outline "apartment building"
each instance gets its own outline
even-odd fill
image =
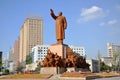
[[[35,18],[37,17],[30,17],[26,19],[22,27],[21,26],[20,35],[20,45],[19,43],[20,47],[19,54],[19,60],[21,64],[22,62],[25,63],[26,57],[26,56],[30,54],[32,47],[36,46],[37,45],[42,45],[43,43],[43,19],[40,17]]]

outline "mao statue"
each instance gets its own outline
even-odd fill
[[[56,20],[56,39],[58,44],[63,44],[63,39],[65,39],[65,30],[67,27],[67,22],[65,17],[63,15],[62,17],[62,12],[58,12],[58,16],[55,15],[53,10],[51,9],[50,8],[50,13],[53,19]]]

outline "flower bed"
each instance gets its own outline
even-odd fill
[[[99,73],[95,74],[103,78],[106,77],[111,77],[120,76],[119,74],[113,73]]]
[[[113,77],[120,76],[120,74],[112,73],[87,73],[73,72],[66,72],[60,75],[62,76],[59,77],[74,77],[78,78],[76,77],[84,78],[91,77],[98,78],[102,78]]]
[[[97,76],[93,73],[86,73],[74,72],[66,72],[60,75],[62,76],[59,77],[84,77],[93,76]]]
[[[53,75],[51,74],[16,74],[12,75],[7,75],[6,77],[2,77],[2,79],[7,79],[12,78],[17,79],[20,78],[18,79],[23,78],[42,78],[47,79],[51,77]]]

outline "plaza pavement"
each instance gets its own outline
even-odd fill
[[[47,80],[84,80],[82,79],[60,79],[60,75],[55,75],[50,78]],[[107,78],[103,78],[91,79],[94,80],[120,80],[120,77],[111,77]]]
[[[108,78],[104,78],[92,79],[95,80],[120,80],[120,77],[112,77]]]
[[[120,80],[120,77],[112,77],[108,78],[103,78],[91,79],[94,80]],[[61,79],[57,77],[59,76],[54,76],[54,77],[47,79],[50,80],[84,80],[82,79]]]
[[[56,75],[55,75],[48,79],[33,79],[35,78],[31,79],[33,78],[28,79],[24,79],[26,78],[22,79],[0,79],[1,80],[84,80],[82,79],[60,79],[60,74]],[[94,80],[120,80],[120,77],[111,77],[107,78],[103,78],[91,79]],[[2,77],[1,75],[0,77]]]

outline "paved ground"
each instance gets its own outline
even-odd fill
[[[22,79],[0,79],[1,80],[49,80],[47,79],[33,79],[35,78],[31,79],[33,78],[27,79],[29,78],[25,79],[26,78]],[[1,78],[6,76],[8,75],[3,75],[1,76],[0,77]]]
[[[92,80],[120,80],[120,77],[110,77],[110,78],[98,78],[98,79],[92,79]],[[60,79],[60,75],[55,75],[50,78],[48,80],[74,80],[74,79]],[[80,80],[80,79],[75,79],[75,80]],[[81,80],[83,80],[81,79]]]
[[[56,75],[55,75],[48,79],[49,80],[61,80],[59,79],[60,75],[60,74]]]
[[[32,79],[0,79],[1,80],[48,80],[46,79],[34,79],[30,78]]]
[[[48,79],[0,79],[1,80],[83,80],[81,79],[60,79],[60,75],[55,75],[50,78]],[[112,77],[108,78],[104,78],[92,79],[93,80],[120,80],[120,77]],[[1,75],[0,77],[2,77]]]
[[[92,80],[120,80],[120,77],[112,77],[108,78],[104,78],[94,79]]]

